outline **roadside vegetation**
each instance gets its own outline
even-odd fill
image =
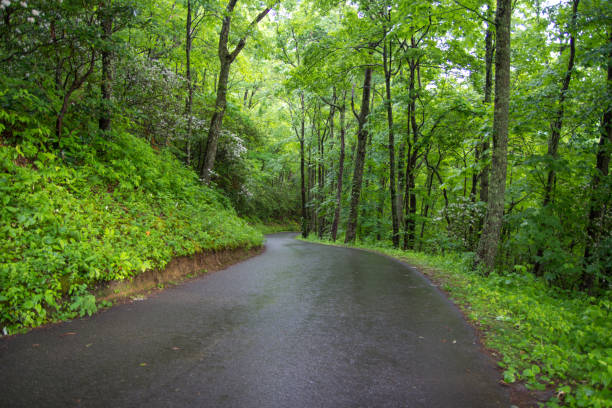
[[[485,346],[499,356],[498,364],[503,370],[503,380],[507,383],[524,382],[527,388],[533,390],[554,389],[553,397],[545,405],[553,407],[561,405],[577,407],[608,407],[612,405],[612,292],[598,298],[549,286],[545,280],[537,278],[520,268],[502,275],[494,273],[487,277],[474,271],[472,255],[463,253],[430,254],[394,249],[390,243],[358,243],[346,246],[379,252],[416,266],[434,283],[446,292],[481,333]],[[309,237],[306,241],[335,245],[330,241]]]
[[[163,267],[173,257],[192,254],[199,251],[252,247],[262,245],[262,235],[237,216],[228,199],[217,192],[200,184],[195,174],[187,169],[168,153],[157,153],[144,141],[127,134],[116,134],[111,138],[84,145],[73,139],[64,140],[62,156],[31,140],[12,146],[0,146],[0,237],[0,317],[5,334],[48,322],[94,313],[98,307],[90,289],[107,281],[128,279],[145,270]]]
[[[251,226],[263,234],[271,234],[281,232],[295,232],[299,231],[300,227],[299,223],[295,221],[286,220],[263,222],[259,220],[256,220],[249,222]]]

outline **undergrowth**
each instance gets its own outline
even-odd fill
[[[596,407],[612,407],[612,304],[610,292],[598,298],[550,287],[532,275],[519,269],[502,275],[494,274],[487,277],[472,271],[472,256],[463,254],[434,255],[416,252],[398,250],[384,246],[356,244],[355,247],[376,251],[421,267],[435,282],[439,283],[466,315],[483,333],[486,347],[497,352],[501,357],[499,364],[504,370],[504,382],[511,383],[522,380],[529,389],[539,390],[552,387],[555,391],[553,397],[547,402],[547,406]],[[330,242],[308,238],[309,241],[329,244]]]
[[[113,134],[104,139],[97,139],[84,143],[74,137],[63,137],[60,148],[48,149],[41,143],[25,141],[15,145],[0,145],[0,326],[6,335],[53,321],[94,313],[98,307],[90,289],[107,281],[128,279],[148,269],[164,267],[173,257],[192,254],[198,251],[260,246],[262,242],[262,235],[237,216],[227,199],[214,190],[201,185],[194,172],[186,168],[169,153],[154,151],[147,142],[127,134]]]
[[[281,232],[294,232],[300,230],[300,225],[295,221],[290,220],[282,221],[262,221],[257,219],[249,220],[249,224],[254,228],[263,234],[269,234]]]

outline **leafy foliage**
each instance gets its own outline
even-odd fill
[[[171,258],[201,251],[262,245],[262,236],[237,217],[228,200],[215,191],[200,185],[194,173],[181,165],[169,152],[157,153],[144,141],[127,134],[114,134],[110,140],[97,139],[91,147],[82,145],[75,139],[65,140],[65,161],[31,139],[15,146],[0,146],[1,235],[0,268],[0,319],[10,332],[77,315],[92,314],[96,309],[95,298],[88,292],[89,288],[106,281],[128,279],[145,270],[163,267]]]

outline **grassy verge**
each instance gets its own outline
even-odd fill
[[[297,222],[293,221],[279,222],[263,222],[258,220],[248,223],[258,231],[263,234],[270,234],[280,232],[291,232],[300,230],[300,226]]]
[[[518,271],[502,275],[493,274],[487,278],[471,270],[471,257],[459,254],[435,255],[399,250],[383,246],[358,244],[353,247],[377,251],[417,266],[445,290],[472,323],[482,331],[485,346],[501,356],[499,364],[504,370],[504,380],[508,383],[523,381],[528,388],[536,390],[553,387],[556,392],[546,405],[554,407],[561,405],[580,407],[612,407],[612,303],[610,294],[600,299],[552,288],[529,274]],[[309,238],[310,242],[330,243]]]
[[[14,333],[52,321],[67,319],[95,312],[98,306],[90,288],[108,281],[128,279],[149,269],[162,268],[174,257],[194,254],[198,251],[256,247],[262,244],[263,235],[238,217],[226,198],[213,190],[202,186],[194,172],[187,169],[170,154],[156,152],[144,141],[127,134],[116,134],[86,144],[74,137],[62,138],[61,155],[34,141],[26,142],[13,146],[0,145],[0,329],[6,334]]]

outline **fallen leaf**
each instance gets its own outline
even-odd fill
[[[32,344],[32,347],[38,347],[41,345],[39,344]]]
[[[147,363],[143,362],[139,364],[141,365],[140,366],[142,367],[147,366]]]
[[[175,346],[171,348],[173,349],[171,350],[175,350],[176,352],[176,350],[180,350],[180,348]]]
[[[74,332],[67,332],[61,335],[62,336],[76,335],[78,333]]]

